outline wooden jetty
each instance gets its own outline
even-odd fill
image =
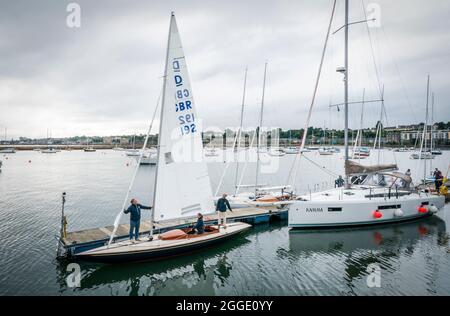
[[[84,251],[105,245],[109,240],[114,228],[113,226],[103,227],[78,231],[68,232],[65,237],[59,238],[59,242],[69,256]],[[257,207],[237,209],[227,212],[227,222],[241,221],[253,224],[268,223],[272,218],[287,219],[287,208],[272,206],[270,207]],[[166,231],[171,229],[188,227],[195,223],[196,217],[191,218],[162,221],[154,224],[154,232],[157,233]],[[126,239],[129,235],[129,224],[120,224],[117,230],[115,240]],[[149,234],[151,229],[151,225],[149,221],[141,221],[141,235]],[[217,223],[217,214],[205,215],[204,219],[206,224]]]

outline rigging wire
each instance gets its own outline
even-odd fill
[[[381,115],[384,116],[386,124],[389,126],[389,122],[387,113],[386,108],[384,102],[384,95],[385,97],[384,89],[381,83],[379,71],[379,68],[376,60],[375,55],[374,47],[372,37],[368,23],[369,22],[366,22],[366,27],[370,44],[371,50],[372,59],[374,66],[377,80],[380,97],[382,101],[381,110]],[[367,20],[367,14],[365,10],[365,1],[361,0],[361,2],[365,18]],[[396,154],[393,150],[393,155],[395,163],[397,164],[397,159]],[[382,132],[380,129],[380,134],[379,136],[381,141]],[[381,150],[381,148],[378,149]]]
[[[158,97],[156,107],[153,114],[152,120],[147,133],[138,161],[131,180],[121,209],[119,214],[116,217],[114,223],[114,228],[109,240],[108,245],[109,246],[112,242],[115,236],[121,219],[123,214],[123,210],[124,210],[133,186],[136,177],[139,169],[140,163],[142,159],[143,153],[147,146],[148,141],[158,109],[160,104],[160,100],[162,95],[162,89]]]
[[[331,29],[335,12],[337,0],[334,0],[333,5],[332,11],[325,41],[323,49],[320,63],[315,84],[314,90],[310,106],[308,116],[306,121],[304,130],[302,140],[301,146],[299,152],[296,156],[292,165],[289,175],[287,183],[291,183],[293,188],[295,186],[295,182],[297,175],[298,170],[302,155],[302,152],[305,146],[306,138],[315,102],[317,92],[322,72],[322,69],[326,53],[327,46],[331,31]]]
[[[322,166],[317,163],[313,160],[307,157],[308,156],[303,156],[303,158],[311,163],[315,166],[317,167],[324,172],[334,178],[335,178],[339,175],[335,173],[328,169],[324,166]]]
[[[396,59],[394,54],[392,53],[388,55],[390,55],[392,59],[396,73],[398,77],[404,94],[405,94],[406,100],[407,102],[412,115],[415,122],[418,122],[418,120],[412,103],[404,82],[403,76],[402,76]],[[381,29],[388,45],[390,45],[390,41],[388,37],[384,27],[381,24]],[[394,51],[391,48],[390,51]]]

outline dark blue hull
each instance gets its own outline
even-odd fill
[[[216,245],[217,244],[223,242],[232,238],[244,231],[242,230],[231,234],[223,235],[213,238],[186,245],[174,246],[157,249],[127,252],[116,254],[82,254],[76,255],[76,258],[84,261],[104,263],[114,263],[137,262],[144,261],[159,260],[170,257],[183,255]]]

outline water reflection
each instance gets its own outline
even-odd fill
[[[448,248],[448,238],[445,221],[436,216],[420,221],[384,226],[350,229],[328,230],[289,231],[289,253],[301,260],[312,257],[319,256],[318,262],[333,262],[337,265],[342,263],[344,274],[341,279],[345,283],[347,294],[356,295],[359,280],[368,275],[367,267],[372,264],[377,264],[384,271],[391,273],[398,271],[405,258],[411,258],[416,251],[416,246],[422,242],[427,242],[426,249],[443,248]],[[433,280],[437,279],[436,264],[428,260],[425,269],[430,270],[425,273],[428,292],[435,293]]]
[[[448,270],[445,262],[436,261],[436,256],[447,252],[449,240],[444,221],[436,216],[422,221],[367,228],[331,230],[290,231],[285,222],[273,223],[269,225],[258,225],[235,239],[212,248],[185,256],[159,261],[143,263],[108,265],[80,262],[82,273],[81,287],[76,289],[68,288],[65,281],[67,262],[58,264],[57,270],[60,293],[64,295],[83,294],[125,295],[234,295],[264,293],[268,295],[342,295],[391,294],[440,293],[448,287],[438,280],[440,276],[448,280]],[[371,263],[377,263],[383,271],[385,286],[377,292],[371,292],[365,284],[366,270]],[[414,280],[420,287],[409,286],[409,276],[414,274]],[[399,279],[401,285],[396,288]]]
[[[382,254],[387,254],[392,253],[394,248],[397,249],[404,247],[409,251],[414,249],[414,244],[424,237],[430,235],[434,235],[438,236],[438,245],[444,246],[448,244],[448,238],[445,233],[446,229],[445,221],[436,216],[427,219],[413,222],[361,228],[330,230],[289,230],[289,240],[290,250],[305,255],[310,253],[323,252],[331,253],[335,252],[352,253],[358,250],[381,250]]]
[[[183,256],[175,257],[159,261],[108,265],[82,262],[77,262],[81,268],[82,274],[81,287],[73,289],[68,288],[66,282],[67,275],[66,268],[70,261],[59,261],[57,268],[58,281],[60,288],[60,293],[75,294],[80,291],[91,290],[97,290],[101,288],[108,288],[112,289],[108,294],[133,296],[140,295],[157,295],[165,292],[168,288],[172,288],[182,284],[188,288],[204,285],[212,287],[207,291],[214,291],[210,278],[216,276],[222,285],[223,285],[231,274],[232,266],[228,259],[226,254],[250,242],[244,237],[247,235],[242,235],[230,241],[206,250],[193,253]],[[189,293],[194,296],[197,293]]]

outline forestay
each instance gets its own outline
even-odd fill
[[[155,184],[154,211],[154,221],[195,216],[199,212],[206,214],[214,212],[211,186],[206,163],[203,160],[203,147],[201,135],[201,119],[197,114],[188,74],[186,62],[174,14],[172,14],[169,34],[164,85],[163,99],[160,124],[158,160]]]

